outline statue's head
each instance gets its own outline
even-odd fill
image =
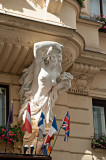
[[[37,64],[42,62],[42,65],[44,62],[45,66],[45,67],[49,65],[50,68],[51,66],[53,70],[55,68],[58,73],[59,71],[59,74],[62,70],[61,64],[62,60],[62,48],[63,46],[59,43],[51,41],[41,41],[43,42],[38,42],[34,44],[34,56],[37,60]]]
[[[62,59],[62,46],[61,45],[58,45],[54,46],[49,47],[49,49],[48,50],[45,57],[44,56],[44,60],[46,64],[50,64],[54,66],[56,66],[61,65]]]

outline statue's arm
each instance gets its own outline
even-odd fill
[[[56,42],[50,41],[42,41],[44,42],[39,42],[34,44],[34,57],[38,57],[39,55],[37,54],[41,54],[38,52],[42,49],[49,48],[51,46],[55,47],[60,50],[61,50],[62,45]]]

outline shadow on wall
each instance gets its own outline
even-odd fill
[[[24,8],[35,11],[35,9],[38,5],[40,8],[43,8],[43,4],[44,5],[41,1],[43,0],[0,0],[0,3],[3,7],[3,9],[12,10],[16,11],[23,12],[23,8]]]
[[[89,155],[86,155],[86,154],[82,156],[81,160],[87,160],[85,159],[90,160],[106,160],[106,149],[102,149],[96,148],[95,149],[91,149],[91,151],[86,150],[85,153],[87,152],[88,154],[88,152],[92,154]]]
[[[93,160],[106,160],[106,149],[102,149],[96,148],[97,149],[92,149]]]

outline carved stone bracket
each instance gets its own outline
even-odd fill
[[[74,45],[71,41],[68,45],[68,42],[67,45],[63,48],[63,52],[62,65],[62,70],[63,72],[68,70],[79,56],[81,54],[77,45]]]
[[[69,93],[73,93],[77,94],[88,95],[89,93],[89,89],[90,91],[91,84],[95,76],[100,70],[100,68],[98,67],[85,64],[82,64],[74,63],[70,69],[69,71],[73,74],[72,86],[71,89],[68,90]]]
[[[62,5],[63,0],[46,0],[46,5],[47,11],[53,14],[54,14],[58,15],[60,12]]]

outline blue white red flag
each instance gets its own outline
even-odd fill
[[[31,115],[30,104],[28,104],[28,107],[26,113],[25,122],[22,127],[21,130],[24,131],[29,131],[27,132],[32,133],[32,126]]]
[[[54,140],[54,134],[57,130],[58,131],[56,120],[56,119],[55,115],[52,123],[52,124],[48,133],[45,139],[44,143],[45,145],[51,141],[53,138]]]
[[[39,122],[38,121],[39,133],[38,140],[43,139],[44,136],[45,138],[45,116],[42,111],[41,114]]]
[[[8,136],[8,132],[10,127],[10,124],[13,123],[13,100],[11,103],[11,106],[8,118],[6,129],[6,136]]]
[[[69,112],[67,112],[63,122],[62,125],[62,127],[65,131],[65,136],[64,141],[68,142],[68,140],[70,132],[70,117]]]
[[[39,148],[39,152],[42,152],[44,154],[42,155],[47,155],[47,147],[49,143],[49,149],[51,152],[52,146],[50,146],[51,139],[52,141],[54,138],[54,134],[57,130],[58,131],[56,120],[56,119],[55,115],[52,123],[52,124],[46,137],[40,149]],[[51,148],[50,149],[50,147],[51,147]],[[49,153],[49,152],[48,151],[48,153]]]

